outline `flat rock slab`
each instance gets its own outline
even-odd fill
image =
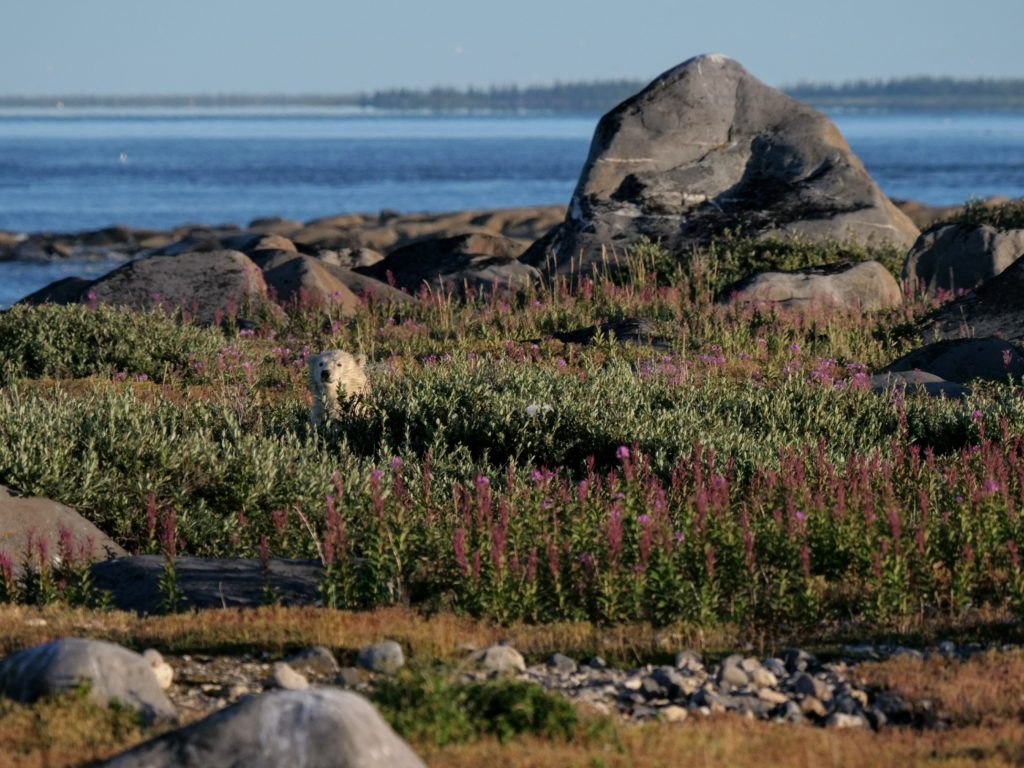
[[[999,338],[982,338],[952,339],[936,342],[913,350],[882,369],[882,373],[898,371],[922,371],[930,373],[948,381],[965,384],[976,379],[1001,382],[1012,380],[1019,382],[1024,374],[1024,357],[1013,345]]]
[[[425,764],[389,726],[366,699],[352,692],[327,688],[275,691],[243,700],[197,722],[144,743],[101,764],[107,768],[202,768],[235,766],[252,768],[425,768]]]
[[[871,377],[870,384],[873,392],[879,394],[892,391],[907,392],[922,392],[931,397],[947,397],[953,399],[963,398],[971,394],[971,389],[959,383],[948,381],[932,373],[916,370],[914,371],[896,371],[877,374]]]
[[[265,579],[259,559],[246,559],[179,557],[175,559],[177,582],[186,599],[185,607],[207,608],[222,607],[256,607],[266,603],[265,587],[269,586],[277,602],[284,605],[310,605],[318,602],[322,568],[318,561],[273,559],[268,561]],[[119,609],[141,613],[155,613],[160,611],[163,597],[159,587],[159,580],[164,571],[165,559],[158,555],[142,555],[115,559],[94,565],[92,571],[96,587],[111,592],[113,605]]]
[[[17,567],[25,561],[30,533],[34,543],[33,557],[39,557],[39,541],[44,541],[46,550],[51,557],[59,553],[58,545],[63,528],[70,534],[74,555],[99,559],[124,556],[128,553],[116,542],[110,538],[73,508],[52,500],[40,497],[23,497],[0,484],[0,551],[9,556]]]
[[[147,719],[177,719],[174,707],[158,683],[150,661],[141,655],[113,643],[80,638],[61,638],[11,654],[0,661],[0,693],[20,702],[32,702],[40,698],[73,690],[84,682],[89,684],[90,697],[103,704],[118,701],[137,710]]]
[[[723,300],[739,303],[760,304],[774,304],[782,307],[799,309],[804,308],[831,307],[852,311],[874,311],[901,306],[903,293],[897,280],[877,261],[859,262],[841,262],[829,265],[809,267],[789,272],[763,272],[745,279],[723,291]]]

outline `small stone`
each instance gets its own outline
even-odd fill
[[[864,691],[859,689],[851,689],[849,692],[849,696],[855,700],[862,707],[867,707],[869,702],[868,694]]]
[[[728,664],[724,661],[719,673],[719,681],[737,687],[741,687],[746,685],[750,682],[750,678],[747,672],[740,667],[737,663]]]
[[[794,692],[809,696],[813,696],[822,701],[827,701],[831,700],[833,695],[828,685],[823,681],[805,672],[798,675],[795,680],[793,686]]]
[[[752,674],[755,670],[759,670],[762,666],[759,660],[753,657],[746,657],[739,664],[740,668],[747,672],[748,674]]]
[[[957,648],[955,643],[946,639],[938,644],[938,652],[943,655],[950,656],[956,655]]]
[[[364,682],[362,673],[355,667],[350,666],[341,668],[338,673],[336,679],[337,684],[345,688],[355,689],[361,686]]]
[[[250,693],[250,688],[244,684],[240,683],[236,683],[227,690],[227,698],[230,700],[236,700]]]
[[[770,671],[760,666],[751,672],[751,681],[757,688],[774,688],[778,686],[778,678]]]
[[[787,703],[789,699],[784,693],[768,688],[761,688],[757,694],[759,699],[760,699],[771,704],[779,705]]]
[[[792,674],[805,671],[809,667],[816,666],[817,660],[814,655],[800,649],[788,649],[784,655],[784,663],[788,672]]]
[[[862,728],[868,725],[867,721],[860,715],[840,712],[835,712],[826,719],[825,724],[828,727],[841,729],[858,728]]]
[[[309,682],[304,676],[294,670],[290,665],[282,661],[273,663],[270,682],[275,687],[286,690],[302,690],[309,687]]]
[[[155,649],[150,648],[143,651],[143,657],[149,662],[154,674],[161,689],[167,690],[172,686],[174,675],[174,670],[163,658],[161,654]]]
[[[474,653],[470,658],[471,663],[488,672],[496,674],[506,674],[523,673],[526,669],[525,661],[521,654],[510,645],[498,644],[480,650]]]
[[[695,671],[704,669],[702,658],[699,653],[689,650],[684,650],[677,654],[674,661],[676,667],[682,669],[687,669]]]
[[[340,668],[335,656],[331,650],[324,646],[317,645],[306,649],[285,660],[293,669],[303,674],[323,675],[324,676],[337,674]]]
[[[400,644],[393,640],[384,640],[360,650],[357,658],[357,662],[359,666],[370,671],[390,675],[395,674],[405,663],[404,655]]]
[[[574,660],[560,653],[556,653],[547,659],[546,666],[553,672],[563,675],[574,674],[577,670],[577,665]]]
[[[688,717],[688,711],[683,707],[676,705],[670,705],[661,709],[660,713],[666,722],[673,723],[680,723],[685,721]]]
[[[633,675],[622,681],[621,686],[623,689],[631,691],[636,691],[640,690],[643,684],[643,677],[639,675]]]
[[[800,712],[806,716],[813,716],[820,719],[826,717],[827,711],[823,703],[816,697],[810,695],[804,697],[800,702]]]
[[[594,669],[606,669],[608,665],[604,658],[599,656],[595,656],[589,661],[587,665]]]

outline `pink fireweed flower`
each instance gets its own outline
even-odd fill
[[[617,563],[622,551],[623,536],[622,519],[622,514],[620,508],[616,505],[612,509],[608,516],[606,523],[606,534],[609,559],[613,565]]]
[[[627,461],[630,457],[630,451],[628,447],[624,445],[620,445],[616,451],[616,458],[621,461]]]
[[[466,541],[466,532],[464,528],[458,526],[453,533],[453,547],[455,560],[462,576],[464,577],[468,576],[470,569],[465,549]]]

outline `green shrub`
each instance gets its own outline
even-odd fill
[[[1024,228],[1024,197],[992,205],[981,199],[972,199],[967,202],[954,218],[955,222],[970,226],[988,225],[1000,230],[1007,230]]]

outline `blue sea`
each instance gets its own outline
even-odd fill
[[[374,212],[386,207],[404,212],[492,208],[567,202],[581,169],[598,116],[474,115],[401,115],[345,111],[93,111],[56,109],[43,112],[0,111],[0,230],[24,233],[96,229],[116,224],[162,229],[185,223],[242,224],[261,216],[281,216],[302,220],[344,212]],[[887,195],[934,204],[953,204],[990,195],[1024,196],[1024,113],[876,113],[835,113],[830,116]],[[99,275],[112,265],[104,262],[0,263],[0,307],[66,274]]]

